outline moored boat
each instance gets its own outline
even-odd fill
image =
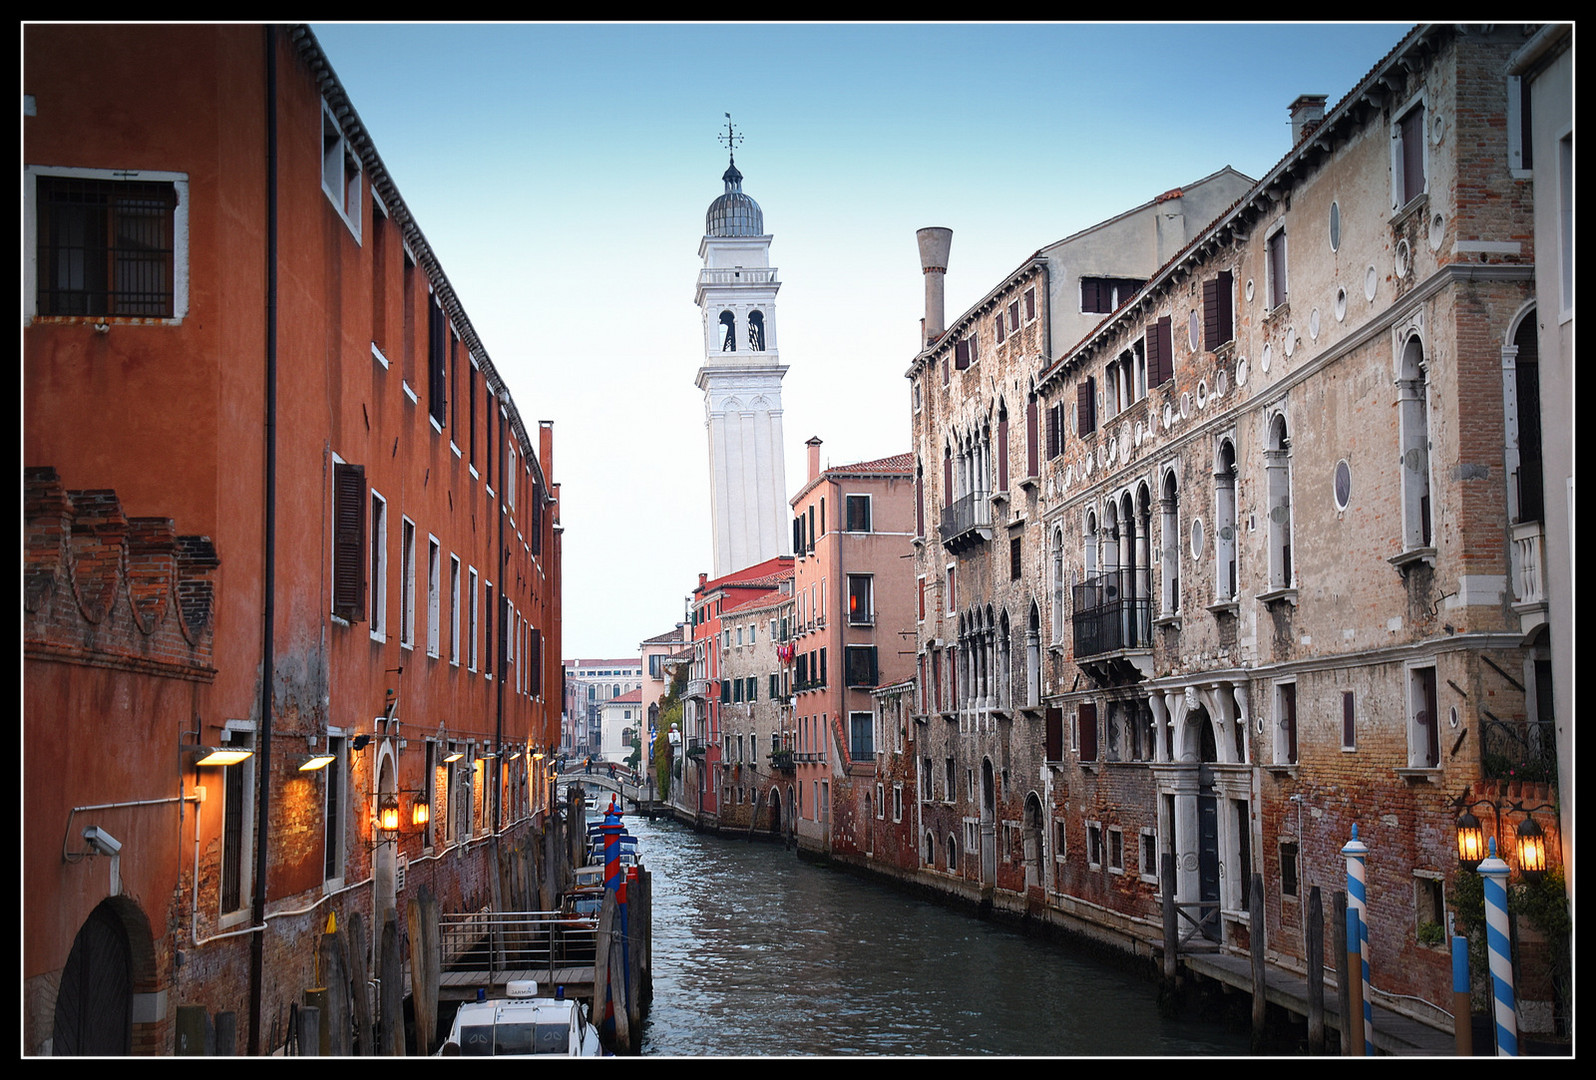
[[[532,980],[516,980],[506,985],[507,997],[462,1003],[457,1012],[448,1038],[435,1056],[601,1056],[601,1045],[597,1031],[589,1020],[587,1007],[577,1000],[565,998],[562,987],[556,987],[555,997],[538,997],[538,984]]]

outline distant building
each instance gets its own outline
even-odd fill
[[[775,588],[721,611],[721,657],[719,687],[719,718],[721,777],[718,817],[721,828],[780,834],[790,831],[792,823],[784,808],[783,778],[791,776],[791,753],[783,753],[790,739],[791,704],[788,671],[781,659],[793,605],[791,569],[775,575]]]
[[[912,570],[913,496],[912,456],[908,454],[822,469],[819,438],[808,440],[809,479],[793,498],[793,542],[796,555],[792,637],[794,681],[793,748],[797,766],[788,799],[796,814],[798,842],[804,847],[852,855],[859,853],[862,821],[875,818],[874,785],[877,769],[873,688],[905,679],[914,671],[907,635],[912,633],[914,593]]]
[[[646,730],[641,699],[642,689],[636,689],[610,699],[601,706],[602,740],[598,757],[607,762],[619,764],[626,763],[632,756],[634,749],[632,740],[638,736],[639,731]]]
[[[604,703],[643,686],[643,664],[639,657],[626,658],[572,659],[564,660],[564,712],[565,730],[561,747],[576,757],[599,756],[603,746],[602,724]]]

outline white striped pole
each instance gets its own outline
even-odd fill
[[[1358,941],[1361,958],[1361,985],[1362,993],[1364,1056],[1371,1056],[1374,1052],[1372,1037],[1372,1001],[1370,993],[1369,925],[1367,915],[1367,898],[1365,876],[1365,867],[1368,849],[1358,838],[1358,828],[1355,822],[1352,826],[1352,838],[1340,851],[1346,860],[1348,907],[1349,913],[1356,913],[1358,928]]]
[[[1486,913],[1486,930],[1493,1001],[1495,1038],[1498,1056],[1518,1056],[1511,952],[1506,889],[1509,867],[1496,853],[1496,841],[1493,836],[1489,842],[1489,855],[1480,865]]]

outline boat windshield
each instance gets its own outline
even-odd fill
[[[468,1056],[549,1054],[561,1055],[569,1053],[569,1024],[563,1023],[502,1023],[495,1025],[469,1025],[461,1028],[461,1055]]]

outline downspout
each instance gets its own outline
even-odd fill
[[[266,241],[264,488],[262,659],[260,682],[260,719],[255,866],[252,903],[252,922],[256,928],[251,939],[248,1055],[260,1056],[263,962],[271,790],[272,685],[274,668],[275,494],[277,264],[277,105],[276,67],[277,39],[274,25],[265,26],[266,100],[266,186],[267,204]]]

